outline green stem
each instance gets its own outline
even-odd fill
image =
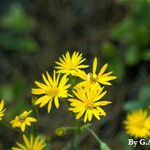
[[[76,120],[76,122],[74,130],[74,137],[72,143],[72,149],[75,150],[77,149],[78,143],[78,137],[80,133],[80,129],[81,127],[80,122]]]
[[[83,127],[90,132],[97,141],[101,144],[103,144],[103,142],[101,140],[94,131],[87,126]]]
[[[72,145],[71,148],[72,150],[76,150],[77,149],[77,145],[78,141],[77,143],[78,138],[78,134],[74,129],[74,137],[72,141]]]
[[[84,128],[90,132],[98,142],[100,145],[101,150],[110,150],[109,146],[101,140],[93,130],[88,127],[90,126],[84,126]]]
[[[68,127],[61,127],[65,130],[75,130],[75,127],[71,127],[67,126]]]

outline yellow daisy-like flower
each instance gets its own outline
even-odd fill
[[[73,92],[77,98],[78,99],[74,98],[74,99],[72,98],[68,100],[72,103],[69,104],[73,107],[69,109],[69,110],[75,113],[77,113],[76,118],[77,119],[81,118],[85,112],[84,121],[85,123],[87,120],[90,121],[92,120],[93,115],[99,120],[100,120],[100,116],[106,116],[106,112],[100,107],[103,106],[107,105],[111,103],[110,101],[99,101],[106,93],[106,91],[102,92],[103,90],[103,88],[101,88],[98,86],[91,86],[89,87],[84,88],[82,87],[78,88],[75,90]]]
[[[96,74],[97,66],[97,58],[95,57],[93,62],[93,66],[92,73],[90,73],[86,74],[85,71],[79,71],[75,73],[75,76],[77,76],[84,80],[84,81],[81,82],[74,87],[76,88],[82,86],[88,86],[92,84],[97,84],[97,85],[101,84],[106,85],[111,85],[110,81],[115,79],[118,77],[114,76],[111,76],[112,72],[113,73],[112,71],[107,73],[104,73],[108,66],[108,64],[105,64],[101,69],[98,74]]]
[[[30,135],[30,136],[29,140],[26,135],[23,135],[23,142],[25,143],[20,143],[16,142],[17,146],[18,147],[13,147],[10,149],[15,150],[44,150],[45,146],[46,146],[44,138],[37,136],[38,137],[33,137],[33,135]]]
[[[4,109],[4,107],[5,103],[3,99],[0,101],[0,120],[2,120],[2,118],[4,115],[4,113],[6,109]]]
[[[48,114],[50,111],[52,106],[52,102],[54,98],[54,103],[57,109],[58,107],[59,109],[59,98],[67,98],[69,96],[68,91],[69,86],[70,88],[70,84],[66,84],[68,81],[68,79],[66,75],[64,75],[60,80],[60,75],[59,73],[57,77],[55,70],[53,74],[53,80],[51,77],[48,72],[46,72],[47,76],[47,79],[46,77],[43,73],[42,76],[45,83],[44,84],[37,81],[35,81],[35,84],[39,87],[37,88],[33,88],[32,90],[32,94],[39,95],[43,95],[35,101],[35,105],[41,104],[40,105],[40,107],[42,107],[46,105],[47,103],[48,105]]]
[[[13,128],[17,128],[16,127],[21,129],[22,132],[24,132],[27,124],[28,127],[29,126],[31,126],[31,123],[35,122],[38,120],[32,117],[29,117],[29,116],[32,111],[32,110],[29,111],[25,111],[19,115],[15,117],[16,118],[9,123],[11,123]]]
[[[57,72],[68,74],[72,74],[73,76],[75,72],[80,70],[81,69],[86,68],[89,66],[87,65],[82,65],[82,61],[83,62],[86,60],[82,58],[82,54],[79,54],[79,52],[74,52],[72,56],[72,58],[69,53],[70,52],[66,52],[66,54],[61,56],[64,58],[62,59],[63,58],[59,58],[59,61],[61,62],[54,62],[59,66],[54,67],[60,71]]]
[[[140,109],[135,111],[134,111],[128,114],[124,122],[125,126],[125,129],[128,135],[129,133],[129,135],[134,137],[137,138],[146,138],[150,136],[150,115],[149,117],[148,112],[149,111]]]

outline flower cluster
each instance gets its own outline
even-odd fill
[[[94,116],[99,120],[100,120],[100,116],[106,116],[106,112],[100,107],[110,104],[111,102],[107,100],[100,100],[105,96],[106,92],[107,91],[103,91],[105,87],[101,85],[111,85],[110,81],[116,79],[116,76],[112,76],[112,71],[110,72],[105,73],[106,70],[108,66],[106,63],[98,73],[97,72],[96,73],[98,60],[95,56],[93,63],[92,73],[86,73],[86,72],[82,70],[89,67],[89,65],[82,64],[86,59],[81,56],[83,55],[78,53],[80,52],[74,52],[71,57],[70,52],[66,52],[66,54],[61,56],[63,57],[58,59],[60,60],[55,62],[58,65],[55,67],[56,71],[54,70],[53,76],[51,76],[47,71],[45,76],[43,73],[42,76],[44,83],[39,82],[35,81],[37,88],[32,88],[32,94],[36,95],[38,96],[35,102],[35,105],[39,105],[39,107],[44,107],[42,106],[48,105],[47,109],[49,114],[52,107],[52,103],[54,102],[56,108],[59,108],[59,99],[66,98],[67,98],[70,103],[71,108],[69,108],[69,110],[76,114],[76,119],[80,119],[84,114],[84,122],[91,121],[93,116]],[[72,85],[68,83],[69,78],[73,78],[71,77],[83,79],[82,80],[82,81],[78,83],[73,87],[72,94],[69,94],[69,89]]]
[[[86,60],[79,52],[74,52],[71,56],[69,52],[66,52],[66,54],[59,58],[59,60],[55,62],[57,64],[54,71],[52,76],[46,70],[46,73],[42,75],[43,82],[35,81],[36,87],[32,88],[31,92],[35,97],[33,104],[37,105],[41,108],[47,105],[47,110],[49,114],[54,104],[57,109],[60,107],[60,102],[64,99],[69,102],[70,106],[68,110],[76,114],[76,119],[83,117],[84,122],[91,121],[93,116],[99,120],[101,116],[106,116],[106,112],[101,108],[111,103],[111,101],[103,99],[107,92],[104,88],[105,85],[111,85],[110,81],[116,79],[116,77],[112,75],[112,72],[105,72],[109,64],[105,64],[97,74],[97,67],[98,61],[95,56],[93,63],[92,72],[87,73],[83,70],[90,66],[82,63]],[[18,115],[12,120],[10,122],[12,128],[19,128],[23,133],[23,143],[16,142],[17,147],[12,147],[12,150],[43,150],[46,145],[44,139],[39,136],[34,136],[32,132],[28,138],[25,133],[26,131],[26,126],[30,126],[38,120],[36,118],[31,116],[31,112],[34,110],[25,110]],[[3,117],[5,112],[5,104],[4,100],[0,100],[0,121]],[[58,128],[55,133],[59,136],[63,135],[65,132],[64,128]],[[78,82],[74,85],[68,82],[73,78],[80,79],[81,82]]]

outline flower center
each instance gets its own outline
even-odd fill
[[[87,80],[93,83],[97,82],[97,74],[88,73],[87,79],[89,79]]]
[[[25,120],[25,118],[20,115],[19,117],[18,115],[18,118],[19,122],[23,123]]]
[[[143,122],[139,122],[136,124],[136,128],[141,129],[145,128],[144,123]]]
[[[73,70],[75,69],[71,66],[71,67],[68,69],[72,71]]]
[[[93,109],[94,105],[93,107],[94,101],[90,100],[86,102],[86,109]]]
[[[75,68],[75,66],[71,61],[68,67],[69,70],[74,70]]]
[[[53,97],[57,96],[59,92],[59,89],[56,87],[51,87],[46,93]]]

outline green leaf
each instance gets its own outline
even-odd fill
[[[6,48],[7,51],[14,51],[26,53],[34,53],[38,51],[38,43],[31,37],[26,37],[14,36],[13,34],[9,33],[4,33],[6,34],[1,34],[0,37],[0,45]]]
[[[100,150],[110,150],[109,146],[105,143],[103,142],[101,142],[100,146]]]
[[[130,101],[125,103],[124,105],[124,109],[127,111],[131,111],[142,108],[147,108],[150,104],[150,100],[149,102],[150,98],[150,91],[149,93],[150,89],[150,86],[149,85],[145,85],[141,87],[139,91],[137,96],[137,100],[130,100]]]
[[[142,108],[144,107],[144,103],[140,101],[135,100],[137,101],[133,100],[135,101],[130,101],[124,104],[123,108],[127,111],[131,111]]]
[[[50,143],[47,143],[46,145],[46,149],[44,150],[52,150],[52,147]]]
[[[122,149],[123,150],[133,150],[134,149],[133,146],[129,146],[128,143],[128,139],[130,138],[127,134],[126,135],[124,131],[121,131],[118,135],[119,142],[121,143]]]
[[[25,38],[21,40],[17,41],[19,42],[18,45],[18,50],[20,47],[20,51],[26,53],[34,53],[38,51],[38,45],[36,41],[32,38],[28,37],[30,38]]]
[[[150,105],[150,86],[149,85],[145,85],[141,87],[139,93],[138,92],[138,97],[141,102],[149,102]]]
[[[8,13],[4,16],[2,17],[1,22],[2,27],[13,30],[14,31],[18,33],[18,32],[20,33],[25,32],[29,32],[34,30],[35,28],[35,24],[36,26],[34,19],[27,15],[24,9],[20,3],[14,3],[10,8],[8,11]]]
[[[137,49],[137,48],[133,46],[134,47],[131,47],[126,51],[125,56],[125,60],[127,65],[132,65],[130,66],[135,65],[139,62],[140,59],[140,56],[139,49]]]
[[[133,37],[132,32],[134,28],[132,20],[132,17],[131,19],[128,15],[128,17],[124,19],[121,23],[117,24],[113,29],[112,27],[111,36],[114,40],[119,40],[123,43],[127,43],[126,44],[130,42],[131,40],[132,42]]]

